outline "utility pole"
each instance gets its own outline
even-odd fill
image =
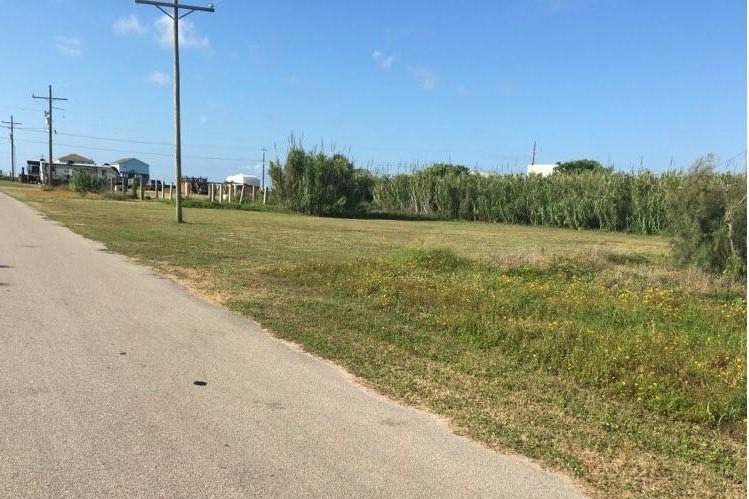
[[[266,196],[265,175],[265,159],[266,149],[267,148],[263,147],[262,152],[262,180],[263,200],[263,204],[266,204]]]
[[[212,12],[216,11],[212,3],[207,7],[196,6],[181,4],[176,0],[171,2],[151,0],[135,0],[135,4],[140,4],[151,5],[156,7],[167,16],[173,20],[174,62],[174,97],[175,141],[175,174],[177,185],[175,206],[176,204],[176,223],[183,223],[181,197],[181,183],[182,179],[181,166],[181,131],[180,108],[180,75],[179,52],[179,20],[184,17],[196,11]],[[180,16],[180,9],[184,9],[188,11]],[[165,8],[171,9],[173,13],[169,13]]]
[[[53,154],[53,113],[52,115],[54,101],[66,101],[69,99],[65,98],[53,97],[51,84],[48,87],[48,95],[47,97],[32,95],[32,98],[37,99],[43,99],[48,101],[48,111],[46,112],[48,124],[48,153],[49,155],[47,165],[47,171],[45,175],[45,182],[48,187],[52,185],[51,181]]]
[[[532,160],[531,165],[533,165],[535,164],[536,148],[536,141],[534,140],[532,152]]]
[[[13,114],[10,117],[10,122],[4,121],[1,122],[2,124],[11,125],[8,127],[10,132],[9,139],[10,137],[11,157],[11,180],[15,182],[15,157],[14,134],[14,125],[22,125],[22,123],[14,122]]]

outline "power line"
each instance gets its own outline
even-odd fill
[[[63,132],[55,131],[56,135],[90,139],[123,143],[129,143],[145,145],[173,146],[172,142],[153,141],[138,139],[128,139]],[[240,150],[261,152],[268,149],[263,147],[234,144],[191,144],[188,145],[192,148],[235,149]],[[446,149],[416,149],[389,147],[364,146],[356,148],[359,150],[366,150],[389,151],[394,152],[399,151],[438,153],[445,153],[450,152]],[[509,159],[514,160],[520,158],[527,157],[527,153],[502,154],[481,150],[473,150],[476,152],[498,158]],[[23,130],[37,132],[46,131],[46,129],[30,128],[23,128]]]
[[[55,132],[59,135],[98,140],[127,143],[132,143],[148,145],[156,145],[173,146],[173,143],[169,142],[147,141],[142,140],[122,139],[107,137],[85,135],[60,132]],[[261,147],[236,145],[231,146],[227,145],[217,145],[195,144],[191,144],[191,147],[212,148],[237,149],[249,150],[261,152],[265,149]]]
[[[127,154],[136,154],[163,157],[171,157],[171,154],[163,153],[144,151],[140,151],[116,149],[94,147],[78,144],[73,144],[59,143],[58,141],[57,145],[69,147],[109,152],[115,152]],[[218,161],[244,162],[251,161],[261,161],[261,158],[230,158],[222,157],[202,156],[184,155],[185,158],[192,159]],[[46,144],[45,142],[22,139],[16,139],[17,141],[34,144]]]
[[[124,139],[111,137],[95,136],[54,131],[56,135],[107,141],[123,143],[131,143],[145,145],[152,145],[173,146],[173,143],[169,142],[150,141],[131,139]],[[253,146],[227,145],[191,144],[191,147],[201,148],[232,149],[238,149],[262,152],[265,148]],[[45,131],[46,133],[46,129],[38,128],[23,128],[23,130],[36,132]]]
[[[33,112],[40,113],[44,111],[44,109],[34,109],[22,107],[15,106],[1,105],[0,107],[2,107],[6,109],[17,110],[29,112]]]

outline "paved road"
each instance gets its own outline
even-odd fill
[[[361,388],[341,370],[274,339],[255,323],[195,298],[178,285],[122,258],[48,220],[19,202],[0,193],[0,497],[237,497],[241,496],[412,497],[576,497],[580,493],[564,478],[544,471],[522,458],[499,454],[453,434],[432,415],[387,401]],[[196,379],[208,382],[205,387],[192,384]]]

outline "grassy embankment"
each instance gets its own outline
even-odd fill
[[[450,418],[456,430],[498,449],[518,452],[573,475],[594,494],[621,497],[745,497],[746,433],[746,306],[743,286],[718,281],[698,272],[672,268],[667,260],[668,247],[665,239],[613,233],[455,222],[323,219],[280,213],[187,209],[185,226],[173,224],[171,207],[164,203],[106,201],[0,183],[0,189],[25,201],[84,236],[104,242],[110,250],[125,254],[174,276],[207,296],[259,321],[281,337],[300,343],[308,350],[337,362],[383,393]]]

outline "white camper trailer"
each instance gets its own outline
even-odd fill
[[[232,184],[242,185],[254,187],[260,188],[261,182],[259,178],[255,176],[246,174],[234,174],[226,177],[226,182]]]

